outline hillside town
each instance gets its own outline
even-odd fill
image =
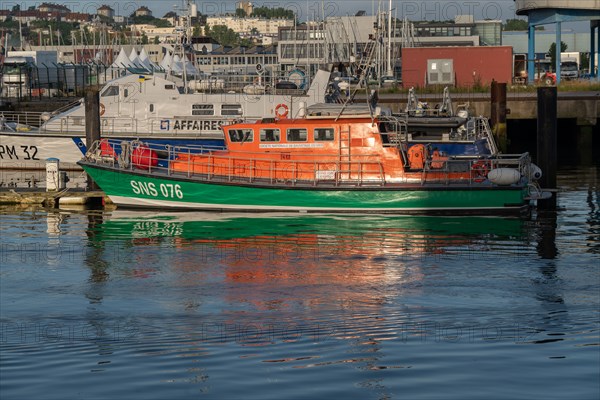
[[[424,87],[430,85],[451,85],[457,87],[485,87],[493,79],[517,84],[536,83],[554,84],[562,79],[569,80],[596,76],[598,53],[590,48],[590,33],[567,32],[562,36],[560,65],[556,63],[555,35],[536,28],[538,39],[533,54],[527,46],[527,22],[523,20],[476,20],[473,15],[457,15],[450,21],[410,21],[382,8],[373,15],[359,9],[353,16],[317,16],[299,21],[292,10],[284,8],[256,7],[249,1],[238,2],[234,12],[209,15],[200,14],[195,3],[188,1],[186,5],[157,17],[147,5],[123,13],[105,4],[80,12],[74,12],[65,5],[45,2],[24,10],[18,5],[0,11],[2,74],[2,96],[69,95],[89,84],[101,84],[134,67],[171,72],[176,75],[256,74],[256,66],[271,75],[284,76],[294,72],[310,77],[323,65],[330,65],[349,82],[356,81],[361,73],[359,65],[371,40],[378,40],[382,45],[372,61],[368,79],[380,86]],[[441,59],[440,68],[432,70],[426,59]],[[69,74],[82,76],[78,79],[63,78]]]

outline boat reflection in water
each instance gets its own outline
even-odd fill
[[[95,242],[107,249],[116,246],[116,252],[121,255],[118,269],[114,273],[140,277],[167,276],[176,277],[178,287],[202,288],[212,293],[222,301],[255,311],[276,310],[299,311],[307,308],[336,307],[341,303],[368,306],[380,304],[380,285],[393,287],[394,296],[406,290],[417,290],[424,276],[423,266],[431,273],[448,258],[451,263],[468,253],[474,259],[483,257],[495,246],[500,252],[511,246],[519,248],[523,232],[523,220],[494,217],[471,217],[319,215],[279,214],[268,215],[201,213],[150,213],[116,210],[101,223],[89,229]],[[186,303],[197,301],[197,291],[183,294]],[[213,298],[205,303],[215,303]]]

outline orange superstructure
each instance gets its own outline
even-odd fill
[[[198,154],[181,152],[171,164],[172,171],[233,179],[240,178],[273,181],[284,181],[288,180],[314,182],[334,180],[340,182],[349,181],[385,183],[422,180],[427,157],[427,149],[422,145],[421,161],[414,163],[407,156],[405,147],[400,141],[399,129],[393,122],[363,117],[310,117],[301,119],[271,119],[250,123],[239,123],[223,127],[227,150]],[[427,179],[459,179],[464,175],[467,180],[469,174],[441,172],[446,164],[438,159],[434,165],[429,165]]]

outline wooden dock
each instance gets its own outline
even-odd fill
[[[51,208],[58,208],[72,206],[81,206],[93,208],[106,207],[113,207],[113,204],[107,196],[101,191],[86,191],[82,189],[67,189],[59,191],[46,191],[42,188],[0,188],[0,205],[36,205]]]

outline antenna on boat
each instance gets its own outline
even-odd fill
[[[359,81],[349,97],[347,97],[340,110],[336,118],[336,122],[339,119],[347,105],[353,101],[357,92],[364,86],[371,119],[374,120],[373,106],[369,100],[370,94],[368,80],[368,76],[373,67],[373,61],[380,43],[379,30],[379,25],[376,19],[374,25],[374,33],[370,34],[362,55],[360,62],[357,67],[360,72],[360,76]]]
[[[190,45],[192,34],[191,25],[192,17],[195,17],[197,13],[196,5],[190,0],[185,0],[185,6],[183,18],[183,29],[173,50],[174,57],[179,47],[181,52],[182,74],[183,82],[183,89],[186,94],[190,91],[187,83],[188,79],[188,61],[186,54],[186,45]],[[178,7],[176,3],[173,7],[177,9]],[[193,71],[189,71],[189,72],[193,73]],[[172,74],[172,67],[171,72]]]

